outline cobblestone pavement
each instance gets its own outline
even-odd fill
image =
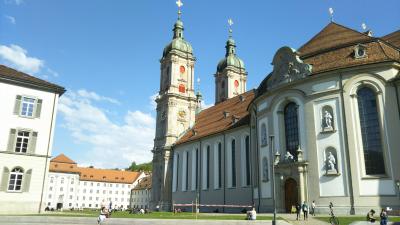
[[[179,225],[217,225],[221,224],[226,225],[262,225],[270,225],[273,223],[270,221],[250,221],[242,220],[244,221],[236,220],[185,220],[183,219],[179,220],[165,219],[167,220],[149,219],[138,219],[114,218],[110,218],[102,225]],[[0,216],[0,225],[97,225],[96,218],[92,217],[56,217],[34,216]],[[276,225],[289,225],[291,224],[284,221],[278,221]]]
[[[305,224],[310,225],[328,225],[330,224],[313,218],[314,217],[309,215],[308,220],[303,220],[302,214],[301,216],[301,220],[296,220],[296,214],[279,214],[279,216],[283,218],[290,223],[294,225],[301,225]]]

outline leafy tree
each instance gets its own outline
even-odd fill
[[[136,162],[132,162],[132,164],[127,169],[127,170],[132,171],[148,171],[148,172],[152,171],[152,162],[144,163],[140,164],[136,164]]]

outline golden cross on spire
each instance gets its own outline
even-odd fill
[[[333,22],[333,17],[334,11],[332,7],[330,7],[329,10],[330,17],[330,21]]]
[[[176,3],[178,7],[178,19],[180,19],[181,13],[181,8],[183,5],[182,1],[181,0],[177,0]]]
[[[232,37],[232,25],[234,24],[232,19],[230,18],[228,19],[229,31],[229,37]]]

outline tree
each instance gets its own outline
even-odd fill
[[[144,163],[140,164],[136,164],[135,160],[130,166],[130,167],[127,168],[127,170],[134,171],[148,171],[148,172],[152,171],[152,162]]]

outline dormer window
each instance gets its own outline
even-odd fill
[[[365,45],[358,44],[354,49],[354,58],[357,59],[366,58],[367,56],[367,49]]]

